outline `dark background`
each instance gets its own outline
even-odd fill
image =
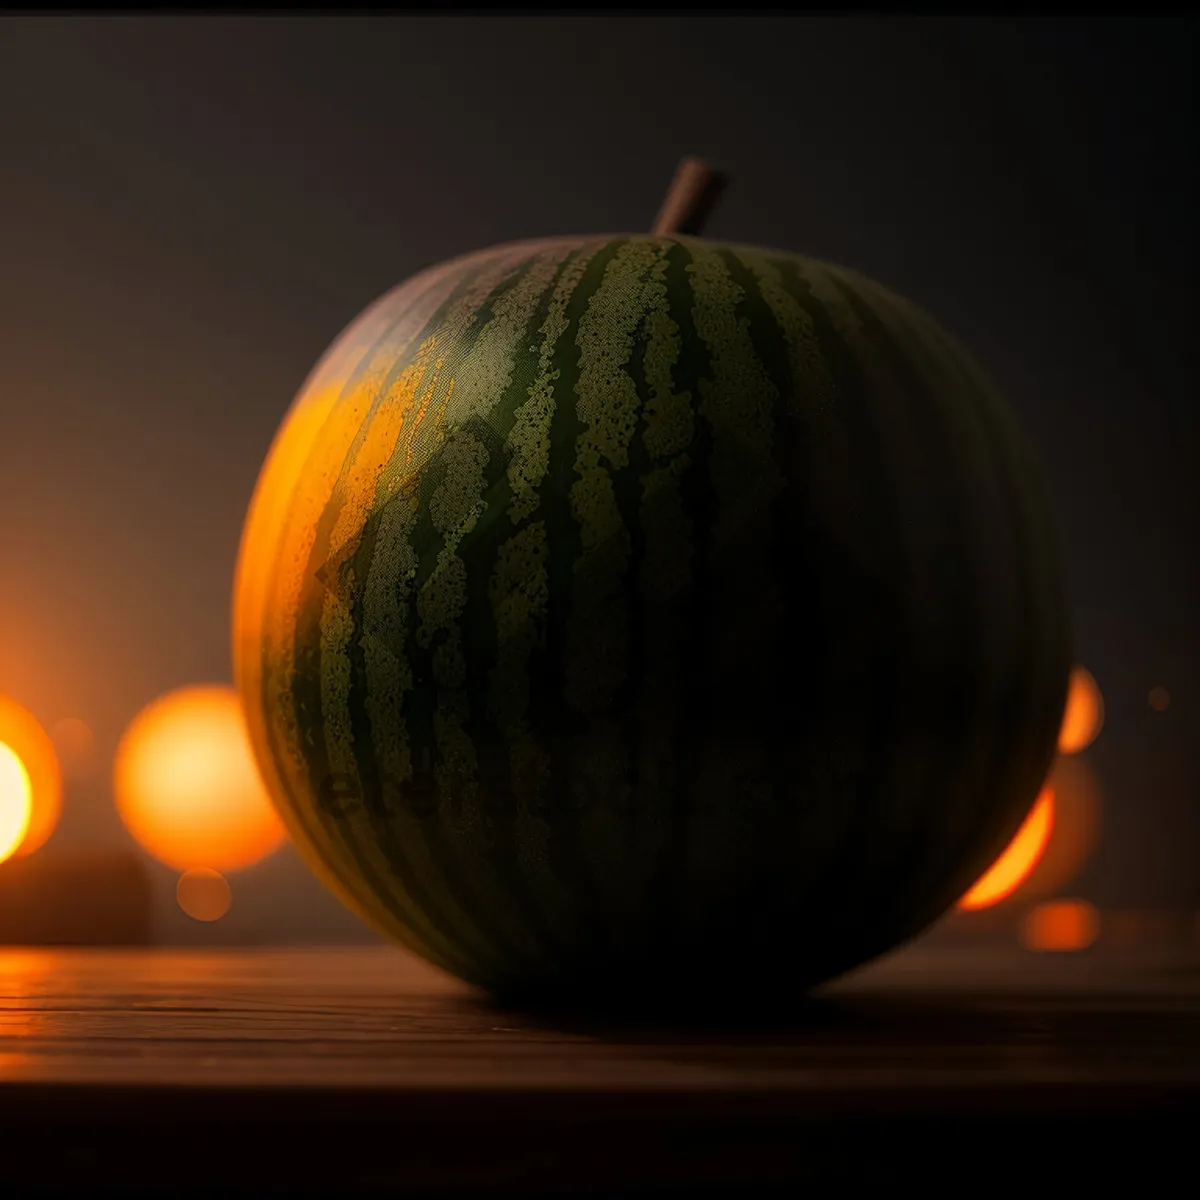
[[[1076,889],[1102,906],[1200,905],[1197,523],[1197,22],[1185,19],[1043,21],[873,18],[3,17],[0,22],[0,686],[48,723],[79,716],[96,732],[99,769],[71,790],[54,845],[128,842],[111,806],[108,764],[122,730],[144,703],[183,683],[229,680],[229,592],[241,522],[271,436],[307,371],[343,326],[380,293],[424,265],[488,244],[540,234],[648,229],[680,155],[707,155],[734,178],[706,233],[805,252],[859,269],[919,302],[968,343],[996,374],[1044,458],[1060,515],[1081,660],[1096,675],[1107,704],[1106,726],[1089,754],[1106,790],[1104,838]],[[285,851],[238,879],[225,937],[358,936],[358,928]],[[1173,698],[1160,714],[1146,700],[1156,684]],[[192,937],[180,915],[167,936]]]

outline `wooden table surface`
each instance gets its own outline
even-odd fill
[[[551,1024],[494,1010],[472,993],[397,951],[379,948],[254,951],[61,951],[0,948],[0,1179],[50,1189],[68,1186],[173,1194],[231,1183],[341,1194],[464,1191],[528,1193],[659,1187],[784,1189],[815,1180],[888,1183],[952,1172],[965,1154],[980,1178],[1114,1180],[1124,1171],[1141,1183],[1193,1161],[1200,1110],[1200,958],[1194,955],[1054,956],[916,947],[837,984],[790,1029],[679,1031],[564,1021]]]

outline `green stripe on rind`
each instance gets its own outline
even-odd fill
[[[326,557],[330,552],[329,538],[341,512],[339,496],[372,422],[400,371],[410,363],[409,350],[422,345],[433,330],[440,328],[479,284],[469,273],[464,273],[445,300],[423,325],[411,331],[405,345],[398,346],[345,458],[333,496],[322,517],[310,557],[310,593],[324,611],[322,627],[337,613],[339,604],[349,617],[352,582],[343,578],[344,569],[357,565],[346,557],[345,547],[335,548],[332,560]],[[316,708],[309,728],[313,753],[309,755],[309,771],[333,772],[335,762],[350,779],[352,791],[364,799],[364,806],[357,812],[334,822],[339,840],[352,857],[359,871],[371,880],[380,880],[373,860],[380,849],[387,860],[387,846],[378,847],[378,797],[372,795],[357,768],[353,741],[340,753],[331,744],[332,724],[326,719],[324,701]],[[407,873],[401,870],[399,896],[393,883],[388,886],[388,906],[392,918],[416,930],[419,936],[443,947],[457,962],[456,972],[469,974],[472,969],[463,957],[457,938],[447,938],[437,923],[437,904],[413,885]],[[320,681],[318,695],[327,694],[329,667],[337,662],[326,653],[324,633],[312,647],[317,653],[309,668],[311,680]],[[304,688],[303,659],[297,658],[297,682]],[[394,878],[397,874],[396,862],[390,859],[388,871]],[[297,646],[304,642],[304,630],[297,626]],[[424,386],[424,378],[417,381],[418,394]],[[477,301],[468,302],[467,310],[475,309]],[[350,713],[339,719],[349,724]]]
[[[513,500],[507,444],[518,412],[536,384],[542,349],[538,340],[568,261],[579,251],[559,243],[543,252],[535,269],[539,280],[535,304],[520,313],[510,373],[488,393],[495,401],[485,410],[468,418],[465,426],[481,444],[486,442],[488,454],[486,508],[471,536],[459,550],[464,564],[465,602],[460,620],[465,671],[465,735],[471,738],[481,774],[465,807],[478,832],[476,844],[460,839],[461,872],[479,891],[480,904],[497,915],[530,971],[539,969],[562,939],[520,861],[514,785],[507,737],[496,728],[494,674],[502,648],[493,608],[496,569],[503,547],[510,543],[513,526],[510,513]]]
[[[988,730],[980,717],[978,645],[989,633],[984,622],[981,591],[970,576],[975,532],[967,525],[960,484],[962,479],[961,447],[948,444],[947,436],[953,426],[940,396],[940,382],[912,350],[911,333],[886,296],[855,278],[842,275],[837,280],[885,358],[887,374],[901,385],[895,419],[911,428],[906,436],[895,426],[887,442],[900,453],[895,493],[909,502],[907,515],[919,538],[903,558],[914,566],[913,589],[905,593],[909,656],[909,702],[896,714],[894,759],[905,746],[920,739],[921,753],[911,762],[912,776],[906,783],[892,780],[901,817],[890,867],[859,893],[861,909],[888,912],[887,897],[908,894],[922,910],[927,904],[940,912],[956,897],[946,891],[954,884],[946,860],[947,816],[956,805],[976,804],[994,788],[994,781],[978,773],[980,748],[970,744]],[[894,940],[915,934],[911,913],[905,913],[903,924],[881,923],[880,937]],[[923,496],[925,512],[912,505]],[[978,470],[978,463],[968,462],[967,471]]]
[[[564,311],[565,326],[556,343],[553,358],[553,411],[550,424],[549,463],[537,492],[539,513],[545,522],[548,545],[546,619],[543,645],[531,656],[529,722],[543,736],[550,761],[547,790],[550,859],[561,878],[569,879],[579,898],[577,946],[599,948],[605,945],[603,905],[581,837],[577,802],[572,787],[576,741],[587,728],[583,717],[561,701],[567,685],[564,667],[575,578],[575,564],[582,547],[581,533],[572,510],[571,489],[574,479],[574,448],[582,428],[574,403],[579,354],[575,341],[581,318],[608,265],[624,242],[614,241],[600,246],[591,258]]]
[[[976,474],[987,470],[993,454],[1002,460],[995,484],[1006,496],[1006,515],[1014,553],[1004,561],[1016,574],[1022,599],[1011,628],[1013,641],[998,645],[1000,621],[986,619],[982,604],[966,651],[977,655],[992,646],[1010,673],[1006,700],[991,714],[983,706],[987,697],[978,697],[973,727],[985,739],[972,756],[964,753],[959,775],[948,775],[936,819],[918,824],[910,834],[911,858],[917,877],[947,882],[925,910],[912,919],[917,929],[938,916],[961,895],[1014,834],[1049,767],[1058,727],[1054,714],[1059,684],[1065,691],[1064,641],[1059,630],[1039,639],[1047,604],[1029,589],[1055,583],[1055,559],[1033,545],[1043,540],[1044,518],[1032,518],[1026,503],[1036,483],[1020,432],[1010,420],[999,426],[986,404],[963,405],[960,396],[983,397],[992,387],[973,362],[918,309],[872,285],[856,280],[860,293],[873,294],[876,311],[926,378],[920,394],[943,405],[942,419],[924,432],[929,445],[958,425],[960,438],[972,440],[976,451],[967,462]],[[964,528],[959,538],[960,554],[978,570],[983,560],[971,552],[981,544],[983,528]],[[964,478],[944,501],[944,512],[959,512],[970,492]],[[953,471],[955,458],[965,459],[961,444],[945,446],[945,471]],[[964,820],[973,807],[992,817],[988,820]],[[1049,608],[1064,611],[1059,595],[1050,600]],[[1014,489],[1024,470],[1013,458],[1025,458],[1025,480]],[[991,753],[987,753],[986,732],[993,729]],[[1002,675],[981,670],[982,677],[995,680]],[[1027,632],[1034,632],[1035,641],[1024,643]]]
[[[358,384],[364,371],[378,349],[402,325],[430,291],[447,278],[447,272],[435,270],[420,275],[362,316],[343,337],[360,335],[365,325],[383,329],[346,378],[341,391],[341,398],[324,424],[328,428],[344,417],[342,403]],[[278,799],[287,804],[302,828],[311,848],[317,851],[349,898],[369,913],[374,906],[374,895],[358,870],[346,872],[336,857],[332,862],[321,850],[322,839],[315,836],[309,815],[336,847],[340,842],[336,825],[331,825],[320,808],[301,802],[289,784],[289,750],[279,742],[274,721],[268,720],[267,729],[271,752],[279,765],[286,795]],[[393,930],[404,943],[446,969],[452,969],[453,956],[448,959],[439,951],[426,945],[418,934],[406,928]],[[264,699],[269,713],[277,702],[273,674],[275,667],[270,661],[264,661],[262,678]],[[318,387],[330,377],[341,357],[336,348],[318,368],[309,387]],[[393,314],[386,323],[379,320],[380,309]],[[306,472],[301,471],[297,479],[304,480]],[[284,520],[292,519],[290,507]],[[398,303],[401,311],[394,311]]]
[[[319,804],[311,804],[312,797],[300,798],[291,782],[292,773],[290,766],[295,750],[279,742],[275,721],[269,719],[266,724],[269,747],[278,765],[285,792],[279,800],[287,803],[309,841],[349,897],[368,913],[377,911],[380,900],[372,872],[364,871],[355,848],[343,840],[340,824],[330,819]],[[420,932],[422,921],[412,921],[406,912],[396,920],[385,923],[387,929],[403,943],[443,969],[461,973],[463,968],[458,956],[427,944]],[[409,318],[411,312],[438,283],[453,277],[452,273],[435,271],[419,276],[411,282],[411,304],[404,306],[361,362],[366,362],[386,339]],[[274,677],[275,663],[263,661],[262,698],[269,714],[278,702]],[[350,852],[356,871],[345,870],[337,853],[332,857],[324,852],[323,845],[339,846]],[[357,368],[348,379],[341,395],[349,394],[361,378]],[[393,292],[391,306],[406,297],[407,287]],[[337,405],[325,424],[328,428],[339,416]],[[364,316],[364,323],[374,317],[373,309]],[[390,905],[384,904],[394,918],[399,916]],[[313,820],[325,838],[315,835]],[[319,437],[309,458],[316,454],[320,443]],[[300,482],[306,477],[302,469],[297,476]]]
[[[802,827],[815,842],[804,846],[796,916],[817,908],[828,913],[816,928],[809,924],[806,947],[814,962],[834,970],[843,947],[855,936],[854,891],[876,850],[887,852],[889,810],[898,768],[894,734],[908,668],[903,630],[896,626],[897,547],[904,545],[904,516],[896,504],[892,448],[886,435],[892,394],[880,394],[877,375],[864,368],[863,346],[853,313],[820,265],[782,260],[776,263],[782,288],[808,317],[816,342],[836,384],[831,400],[809,413],[807,454],[809,498],[805,552],[818,598],[807,616],[819,641],[811,650],[816,662],[807,689],[809,727],[800,771],[817,790],[820,803]],[[854,631],[860,639],[831,642],[828,632],[843,638]]]
[[[376,811],[371,822],[372,837],[384,853],[394,873],[410,891],[439,899],[422,904],[452,943],[471,948],[491,974],[513,955],[486,907],[468,900],[473,890],[459,862],[459,846],[444,833],[448,798],[431,758],[431,771],[422,771],[420,758],[415,779],[390,781],[398,785],[397,807],[403,808],[405,784],[428,787],[433,774],[438,796],[438,818],[407,824],[403,841],[392,828],[390,811]],[[519,261],[501,261],[493,275],[492,291],[465,310],[474,320],[458,319],[451,328],[448,345],[443,344],[442,382],[429,399],[431,408],[439,405],[454,381],[471,378],[472,353],[494,326],[489,319],[494,308],[522,286],[533,265],[528,257]],[[360,776],[381,781],[368,711],[370,697],[361,687],[367,661],[363,653],[354,701],[358,715],[355,757]],[[407,465],[395,461],[412,443],[412,434],[402,436],[392,463],[380,475],[376,503],[389,496],[403,504],[404,489],[394,490]],[[419,584],[424,583],[426,591],[446,578],[445,570],[437,574],[426,568],[413,597],[418,612],[409,611],[408,633],[423,633],[419,621],[423,595]],[[438,479],[427,469],[420,481],[434,484],[426,499],[436,512],[446,510],[445,490],[451,471],[443,471]],[[445,511],[445,520],[450,522],[442,536],[442,559],[445,563],[445,533],[455,534],[471,514]],[[361,591],[355,597],[357,640],[362,641],[363,605]],[[420,755],[444,750],[445,730],[437,746],[428,743],[414,747]],[[429,887],[421,881],[418,864],[433,863]],[[374,550],[373,545],[364,556],[364,577],[368,577]],[[484,368],[492,368],[494,356],[484,344]],[[444,658],[444,647],[432,647],[432,659]],[[381,649],[376,637],[373,648],[377,665]],[[445,441],[433,453],[435,458],[445,453]],[[426,455],[419,452],[416,467]],[[417,560],[418,578],[422,564]]]
[[[806,733],[798,689],[804,684],[772,639],[762,639],[765,630],[787,629],[807,604],[804,568],[798,546],[797,516],[804,511],[812,475],[805,460],[810,448],[814,420],[831,410],[836,398],[807,314],[788,295],[770,258],[749,251],[719,251],[733,282],[741,291],[737,316],[771,387],[771,435],[759,452],[763,459],[757,473],[772,480],[769,523],[761,540],[763,581],[746,597],[740,619],[747,629],[733,644],[745,643],[756,659],[735,686],[749,696],[758,695],[751,757],[742,756],[729,798],[736,887],[729,904],[731,918],[741,923],[748,913],[787,909],[784,887],[809,850],[795,839],[796,770],[790,751]]]
[[[1008,405],[997,396],[994,385],[971,356],[926,316],[922,318],[923,333],[944,356],[945,363],[977,398],[977,413],[999,460],[998,480],[1008,493],[1018,553],[1014,557],[1028,597],[1025,613],[1033,637],[1026,663],[1029,672],[1024,702],[1014,705],[1014,727],[1025,736],[1012,755],[1007,788],[1030,805],[1049,772],[1055,756],[1067,694],[1072,657],[1069,612],[1061,571],[1061,549],[1046,480],[1028,439]],[[995,764],[999,787],[1005,763],[1002,759]]]
[[[446,810],[444,804],[449,798],[439,785],[443,801],[442,820],[430,823],[429,832],[439,848],[439,864],[451,893],[460,905],[467,905],[476,923],[499,928],[497,938],[501,946],[515,938],[518,945],[508,951],[508,961],[524,961],[528,967],[539,956],[539,947],[529,942],[528,931],[523,922],[502,921],[493,904],[482,895],[475,879],[472,861],[462,862],[462,833],[453,841],[446,836],[446,827],[461,823],[461,814]],[[417,732],[414,741],[429,750],[431,766],[437,762],[438,738],[434,722],[436,710],[429,707],[430,696],[427,692],[416,697]],[[409,641],[407,651],[418,668],[432,675],[434,668],[431,645],[422,645],[419,639]],[[429,517],[424,532],[418,531],[417,540],[423,545],[437,546],[438,537],[429,507],[434,493],[431,487],[425,500],[425,510]],[[486,817],[477,810],[466,815],[468,820],[474,819],[477,831]],[[504,505],[497,497],[495,519],[502,518]],[[476,861],[486,858],[486,852],[481,850],[473,856]],[[497,464],[497,480],[503,472],[504,464]],[[431,770],[426,773],[436,778],[436,772]],[[489,439],[495,441],[494,435],[488,434]]]
[[[574,942],[579,920],[577,900],[572,887],[563,879],[551,854],[547,750],[530,724],[531,660],[545,633],[549,599],[547,525],[538,494],[550,465],[550,430],[557,401],[555,387],[561,372],[553,367],[555,354],[568,329],[567,307],[600,243],[592,242],[573,249],[535,321],[536,341],[531,339],[530,354],[537,353],[531,382],[508,418],[504,436],[508,504],[505,511],[500,490],[495,505],[496,521],[508,534],[494,550],[486,580],[495,652],[490,661],[486,704],[478,710],[478,720],[492,728],[496,743],[494,768],[498,810],[514,806],[510,833],[539,935],[556,949]]]
[[[709,350],[710,382],[701,384],[702,408],[713,420],[719,452],[714,452],[711,470],[713,494],[721,515],[715,526],[711,553],[715,570],[710,688],[714,699],[711,815],[693,845],[724,865],[719,873],[693,871],[689,889],[693,913],[712,908],[724,912],[724,937],[745,939],[746,913],[767,910],[772,882],[760,868],[771,859],[766,844],[780,835],[781,801],[794,784],[780,785],[787,772],[780,753],[795,733],[792,709],[794,682],[773,638],[763,638],[767,630],[786,628],[788,570],[784,566],[790,515],[794,510],[786,431],[795,387],[784,332],[766,302],[745,253],[716,248],[693,251],[693,271],[708,281],[706,312],[696,322]]]
[[[679,351],[678,327],[670,317],[667,284],[670,243],[661,245],[641,284],[642,317],[626,368],[638,400],[637,424],[628,447],[628,467],[613,478],[614,497],[629,539],[628,669],[622,690],[613,700],[613,711],[622,717],[629,758],[629,784],[624,807],[617,815],[625,820],[622,853],[626,875],[624,894],[614,898],[613,919],[627,930],[639,930],[667,822],[663,796],[675,786],[679,767],[666,752],[670,746],[681,650],[673,609],[685,592],[690,529],[680,502],[678,481],[694,426],[689,396],[676,393],[672,378]]]
[[[436,455],[446,468],[428,500],[434,536],[429,543],[430,556],[419,550],[415,658],[429,672],[436,690],[428,747],[444,805],[441,828],[453,828],[454,838],[439,839],[440,865],[456,903],[478,929],[487,929],[506,961],[533,964],[542,953],[514,899],[511,878],[495,877],[498,864],[490,815],[480,802],[477,754],[470,733],[468,664],[463,652],[463,611],[471,595],[467,563],[459,554],[459,544],[477,542],[490,505],[494,521],[502,518],[504,503],[488,486],[489,476],[498,483],[504,476],[504,463],[495,461],[503,442],[491,426],[492,408],[478,409],[480,395],[492,404],[511,381],[513,354],[553,277],[556,265],[532,257],[524,264],[521,281],[496,299],[478,340],[455,374],[454,405],[461,389],[467,396],[456,421],[447,420],[447,438]],[[474,669],[484,685],[488,663],[476,662]],[[422,581],[427,561],[433,566]]]
[[[342,586],[327,575],[331,564],[338,572],[348,563],[345,547],[332,547],[329,538],[342,511],[341,495],[352,459],[360,447],[368,425],[365,419],[345,462],[332,499],[322,516],[309,560],[307,598],[302,595],[300,613],[309,615],[310,627],[297,624],[294,695],[298,727],[307,734],[301,747],[311,779],[324,780],[333,774],[320,682],[326,669],[325,637],[312,622],[320,620],[329,588]],[[326,827],[351,856],[371,893],[382,900],[392,920],[412,930],[424,941],[452,948],[457,972],[470,978],[486,975],[470,958],[471,940],[448,928],[435,895],[419,887],[404,863],[396,861],[395,848],[385,843],[383,849],[394,851],[389,859],[393,882],[382,881],[371,861],[379,839],[372,812],[365,812],[362,824],[369,840],[361,841],[356,818],[327,819]],[[417,332],[408,337],[387,377],[393,380],[408,359],[408,349],[422,344],[451,320],[460,329],[479,308],[479,291],[509,278],[515,265],[507,254],[480,277],[464,271],[457,286]],[[362,781],[351,768],[352,788],[362,795]],[[373,418],[379,406],[373,402],[369,411]],[[425,383],[423,378],[417,385],[418,394]],[[487,942],[481,938],[480,944],[486,953]]]
[[[1060,588],[1048,497],[1041,491],[1039,472],[1024,435],[1005,412],[988,399],[993,386],[974,361],[924,314],[893,296],[893,310],[906,315],[913,350],[920,353],[930,372],[939,372],[955,394],[977,397],[969,413],[983,435],[978,442],[984,453],[997,459],[996,485],[1005,496],[1012,554],[1007,560],[1016,575],[1022,600],[1014,616],[1013,641],[1007,648],[1011,680],[1008,702],[997,716],[1002,737],[985,769],[985,788],[994,799],[987,807],[997,815],[988,853],[979,855],[986,830],[963,828],[950,808],[942,821],[944,872],[961,862],[965,873],[973,860],[981,871],[1003,849],[1028,811],[1052,761],[1066,688],[1069,647],[1066,624],[1048,625],[1044,614],[1067,612]],[[965,888],[974,880],[966,873],[958,878]],[[1006,811],[1003,803],[1005,796],[1012,798]],[[987,631],[995,636],[994,623]],[[1031,509],[1030,497],[1038,497]]]
[[[616,931],[626,927],[631,893],[637,889],[628,852],[628,829],[637,785],[636,736],[630,737],[635,705],[620,700],[637,692],[641,665],[631,652],[636,588],[635,549],[640,543],[636,490],[639,481],[630,463],[645,400],[628,370],[652,293],[652,273],[663,257],[663,245],[640,239],[623,244],[611,260],[578,323],[575,341],[580,353],[572,391],[580,430],[574,442],[571,506],[581,534],[567,632],[566,700],[585,718],[587,753],[576,761],[575,780],[580,835],[590,854],[592,872],[608,924]]]
[[[804,628],[803,641],[813,642],[821,621],[811,619],[815,594],[812,556],[806,545],[805,515],[814,489],[813,461],[827,457],[829,424],[849,398],[835,384],[811,316],[785,286],[779,261],[772,256],[739,249],[737,255],[754,282],[745,286],[753,309],[750,326],[764,346],[760,352],[781,392],[776,420],[780,433],[772,450],[787,485],[776,511],[776,550],[783,611],[775,628]],[[795,656],[804,664],[801,672],[777,654],[779,666],[768,733],[774,744],[770,780],[772,798],[767,812],[754,814],[758,828],[755,892],[745,899],[744,906],[788,910],[787,884],[814,859],[814,846],[806,841],[797,814],[798,800],[813,810],[838,798],[832,791],[835,779],[819,773],[825,792],[797,797],[797,780],[823,747],[814,746],[812,693],[823,694],[822,655],[807,648]],[[839,505],[852,508],[852,496],[840,488]]]
[[[709,685],[706,655],[701,652],[708,634],[703,598],[711,569],[710,546],[715,517],[709,481],[713,442],[712,426],[698,414],[701,381],[710,374],[709,350],[695,329],[693,311],[697,299],[691,285],[692,239],[675,239],[667,251],[667,316],[676,328],[680,351],[669,377],[674,394],[687,399],[687,417],[691,435],[672,462],[689,543],[677,567],[687,578],[674,617],[679,627],[684,656],[680,675],[670,687],[664,679],[663,689],[677,705],[683,722],[666,732],[665,775],[671,786],[661,800],[662,835],[646,894],[642,954],[648,956],[687,926],[689,916],[682,888],[692,831],[693,804],[698,775],[694,748],[707,740],[712,722],[708,705],[687,703],[705,695]]]
[[[969,517],[958,542],[962,565],[972,572],[977,616],[973,628],[964,631],[965,649],[977,662],[977,686],[983,690],[965,710],[974,718],[965,731],[975,743],[964,752],[960,773],[949,777],[940,809],[937,840],[913,831],[912,845],[917,868],[947,884],[940,898],[943,910],[955,901],[1009,840],[1034,797],[1006,776],[1005,765],[1028,758],[1024,748],[1013,740],[1023,724],[1016,683],[1029,674],[1030,663],[1021,653],[1019,630],[1030,610],[1023,597],[1026,582],[1015,524],[1019,517],[1005,493],[1002,473],[997,472],[995,456],[1004,451],[977,406],[962,403],[963,396],[979,392],[977,384],[955,369],[943,349],[932,346],[926,317],[897,297],[886,295],[878,307],[927,383],[924,394],[940,404],[940,418],[925,435],[928,442],[944,441],[943,469],[952,483],[944,509]],[[988,544],[994,553],[1006,545],[1011,552],[999,555],[1017,591],[1005,606],[1010,581],[990,579],[984,570],[991,556],[969,553],[972,548]],[[996,683],[1009,677],[1008,700],[997,704]],[[984,504],[971,497],[986,485],[988,494]],[[988,500],[996,504],[995,522],[988,522]],[[991,824],[981,823],[977,813],[994,814]]]

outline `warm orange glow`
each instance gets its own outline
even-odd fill
[[[76,779],[87,778],[94,766],[94,736],[88,725],[78,718],[69,717],[57,722],[51,730],[51,736],[56,747],[65,774]]]
[[[1099,933],[1099,914],[1094,906],[1084,900],[1060,900],[1040,905],[1027,915],[1022,928],[1023,940],[1028,948],[1040,951],[1066,952],[1084,950],[1095,942]]]
[[[184,873],[178,881],[176,894],[179,905],[183,912],[197,921],[210,922],[218,920],[227,913],[231,905],[231,891],[229,883],[219,872],[205,868],[197,868]]]
[[[339,398],[339,388],[324,388],[305,393],[295,405],[277,435],[255,491],[245,525],[235,581],[233,625],[234,631],[235,676],[257,670],[257,648],[263,631],[264,606],[277,579],[278,540],[302,470]]]
[[[1055,821],[1055,800],[1053,790],[1048,786],[1042,790],[1029,814],[1008,846],[992,866],[960,900],[959,907],[968,911],[990,907],[1013,893],[1029,876],[1043,855],[1050,840]]]
[[[1148,702],[1150,706],[1158,712],[1162,712],[1166,710],[1170,703],[1170,694],[1167,689],[1161,686],[1156,686],[1150,690],[1148,697]]]
[[[1081,666],[1072,672],[1064,717],[1059,736],[1058,749],[1061,754],[1074,754],[1086,748],[1096,738],[1103,724],[1104,716],[1103,699],[1093,676]]]
[[[306,531],[314,528],[317,515],[330,496],[308,497],[301,516],[301,531],[293,530],[287,519],[305,466],[320,441],[321,432],[337,405],[341,390],[337,384],[337,361],[318,367],[313,380],[303,389],[277,434],[254,493],[243,532],[234,583],[232,618],[234,677],[242,697],[261,695],[263,648],[271,637],[281,637],[268,618],[269,601],[280,585],[279,562],[303,559]],[[312,870],[341,896],[345,890],[330,876],[285,808],[284,819],[292,821],[296,848]],[[251,703],[244,707],[251,744],[264,751],[269,742],[262,705]],[[263,752],[258,758],[267,786],[277,795],[286,795],[286,788],[271,754]],[[349,450],[348,442],[340,446],[343,455]],[[329,489],[331,493],[336,475],[330,476]]]
[[[16,851],[16,856],[25,856],[40,848],[52,834],[61,815],[62,801],[62,775],[54,743],[33,714],[6,696],[0,696],[0,741],[10,747],[20,760],[28,775],[31,791],[31,808],[27,830]]]
[[[20,846],[28,831],[32,809],[32,788],[28,772],[16,752],[6,744],[0,742],[0,863],[12,856]]]
[[[1054,825],[1049,842],[1043,854],[1018,891],[1023,900],[1044,899],[1062,893],[1086,863],[1099,838],[1103,803],[1103,795],[1099,779],[1084,754],[1057,757],[1046,784],[1054,794]]]
[[[118,748],[114,776],[116,802],[121,817],[131,834],[151,855],[166,865],[183,870],[202,867],[226,871],[248,866],[274,851],[287,837],[266,793],[254,760],[239,699],[231,687],[203,686],[174,691],[149,706],[133,721]]]
[[[281,810],[300,856],[325,885],[368,924],[373,903],[355,865],[344,852],[332,851],[343,871],[331,870],[302,824],[283,802],[288,786],[269,752],[268,707],[262,704],[263,664],[294,636],[286,614],[295,612],[294,598],[305,581],[305,566],[320,513],[327,507],[343,463],[353,446],[363,410],[373,389],[381,387],[391,364],[388,355],[372,353],[393,317],[384,303],[372,318],[360,318],[356,343],[341,339],[316,368],[281,425],[258,480],[243,530],[232,596],[232,633],[235,682],[246,703],[247,726],[268,786],[281,800]],[[340,409],[342,420],[332,419]]]

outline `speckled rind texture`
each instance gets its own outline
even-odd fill
[[[971,357],[917,307],[853,272],[783,253],[693,239],[633,235],[552,239],[502,246],[429,269],[382,298],[343,333],[300,392],[265,465],[244,534],[234,605],[235,666],[260,764],[300,852],[336,893],[369,922],[443,969],[503,996],[603,998],[791,994],[863,963],[923,930],[955,901],[1014,833],[1047,773],[1064,705],[1071,650],[1053,525],[1039,471],[1011,413]]]

